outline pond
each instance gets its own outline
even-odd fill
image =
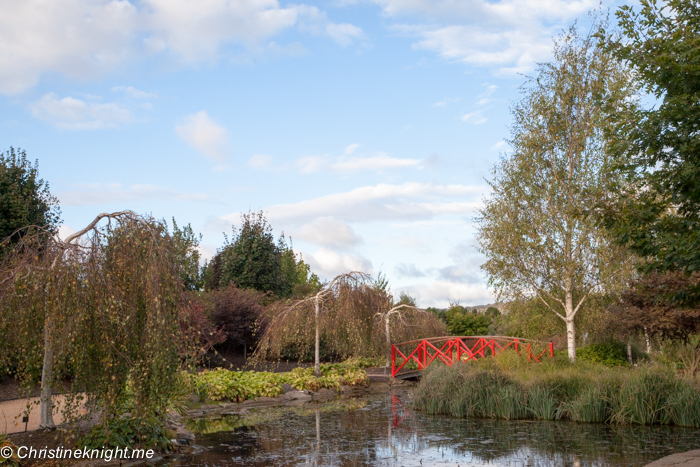
[[[458,419],[445,416],[433,416],[410,410],[410,393],[405,392],[284,407],[251,410],[244,414],[189,421],[188,427],[197,434],[197,444],[205,449],[200,453],[171,459],[162,464],[173,467],[206,466],[288,466],[298,465],[339,466],[373,465],[386,466],[572,466],[642,466],[663,456],[700,448],[700,430],[672,427],[650,427],[630,426],[614,428],[599,424],[579,424],[572,422],[548,422]]]

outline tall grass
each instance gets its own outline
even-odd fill
[[[654,366],[635,368],[611,368],[595,363],[579,363],[572,365],[562,358],[537,364],[530,363],[513,352],[507,352],[492,358],[459,363],[451,367],[440,366],[427,370],[413,394],[413,403],[416,408],[433,414],[447,414],[459,417],[553,420],[564,419],[581,422],[648,425],[665,424],[694,427],[700,427],[700,392],[696,381],[681,378],[666,368]]]

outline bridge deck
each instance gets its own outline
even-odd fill
[[[413,371],[409,371],[397,374],[393,377],[396,379],[405,380],[411,380],[420,379],[422,375],[422,370],[415,370]]]

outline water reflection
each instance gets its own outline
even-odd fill
[[[640,466],[666,455],[700,447],[700,430],[670,427],[630,427],[612,428],[604,425],[563,422],[545,422],[457,419],[414,412],[409,409],[409,393],[401,393],[293,407],[252,410],[243,415],[192,421],[189,427],[197,433],[197,443],[206,447],[205,452],[168,461],[172,467],[245,465],[250,466],[288,465],[331,466],[380,465],[385,466],[561,466]]]

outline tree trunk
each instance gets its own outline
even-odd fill
[[[631,365],[633,364],[632,345],[632,341],[631,336],[628,340],[627,345],[627,357],[628,361],[630,364]]]
[[[52,372],[53,354],[52,338],[51,333],[52,321],[49,315],[45,324],[44,335],[44,353],[41,384],[40,428],[53,430],[55,427],[52,414],[51,385]]]
[[[389,316],[387,316],[385,320],[385,324],[386,340],[387,349],[386,366],[387,368],[391,366],[391,348],[390,329]]]
[[[646,327],[644,327],[644,334],[646,345],[647,350],[647,354],[651,354],[652,350],[651,342],[650,337],[648,331]]]
[[[315,376],[319,377],[321,376],[320,365],[320,325],[319,321],[320,317],[320,304],[318,298],[315,302],[315,357],[314,372]]]
[[[567,287],[565,294],[566,332],[567,330],[567,344],[568,356],[571,363],[575,363],[576,359],[576,339],[574,319],[573,292],[572,294],[571,288]]]
[[[572,319],[567,319],[566,321],[567,339],[567,343],[568,355],[570,362],[575,363],[576,359],[575,329],[574,320]]]

